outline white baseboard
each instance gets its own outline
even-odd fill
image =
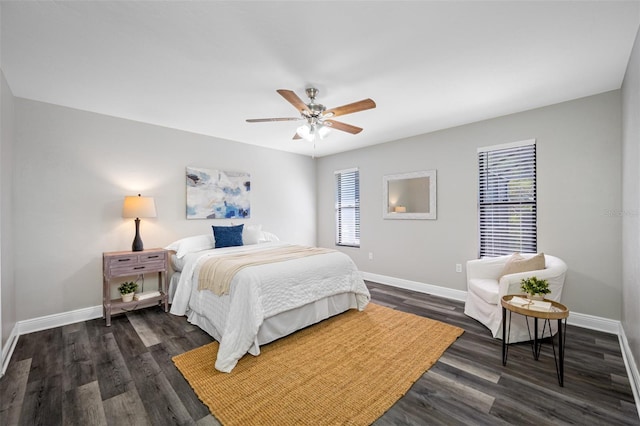
[[[620,321],[580,313],[571,311],[567,320],[567,324],[593,330],[605,332],[611,334],[619,335],[620,327]]]
[[[14,327],[7,341],[7,343],[2,349],[2,368],[0,377],[4,375],[20,335],[75,323],[102,317],[102,305],[60,313],[17,322]]]
[[[2,357],[0,377],[4,376],[5,373],[19,337],[18,330],[18,326],[19,325],[15,324],[5,344],[2,349]]]
[[[639,371],[627,339],[624,329],[621,324],[618,335],[621,347],[622,353],[630,383],[634,396],[635,401],[639,416],[640,416],[640,373]]]
[[[442,297],[453,300],[464,301],[466,300],[466,291],[456,290],[434,285],[418,282],[397,278],[377,274],[362,272],[363,279],[374,282],[387,285]]]
[[[378,283],[396,287],[420,292],[458,301],[466,301],[466,291],[451,289],[440,286],[418,282],[376,274],[363,272],[363,279]],[[571,311],[567,323],[571,325],[603,332],[619,335],[621,326],[619,321],[575,312]]]
[[[27,320],[20,321],[16,324],[18,328],[18,334],[21,335],[29,333],[57,327],[102,317],[102,305],[100,305],[67,312],[59,313]]]

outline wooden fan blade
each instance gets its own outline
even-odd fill
[[[252,123],[257,122],[265,122],[286,121],[297,121],[303,119],[300,117],[284,117],[280,118],[271,118],[251,119],[246,119],[246,122]]]
[[[332,128],[353,134],[357,134],[361,132],[363,129],[359,127],[333,120],[325,120],[324,123],[329,123],[331,128]]]
[[[308,107],[293,91],[284,89],[278,89],[277,92],[296,108],[299,112],[303,113],[304,111],[308,111]]]
[[[332,117],[344,115],[353,113],[369,109],[375,108],[376,106],[375,102],[371,99],[367,99],[338,107],[330,109],[324,112],[322,116],[328,117]]]

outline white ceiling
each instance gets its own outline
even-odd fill
[[[1,67],[15,96],[41,101],[301,154],[322,156],[569,100],[620,88],[640,19],[640,0],[630,1],[465,1],[294,1],[131,2],[125,1],[47,2],[1,2]],[[375,99],[378,108],[340,117],[340,121],[365,128],[358,136],[334,130],[326,139],[314,143],[292,140],[298,122],[245,123],[246,118],[297,116],[296,110],[276,93],[276,89],[292,89],[305,101],[304,88],[311,85],[320,89],[317,101],[330,108],[367,98]]]

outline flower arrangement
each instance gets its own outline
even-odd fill
[[[548,281],[544,279],[539,279],[534,276],[527,278],[523,278],[521,281],[521,289],[532,296],[537,295],[544,295],[552,292],[549,287]]]

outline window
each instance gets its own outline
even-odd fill
[[[336,245],[360,247],[360,202],[359,179],[359,170],[355,168],[335,172],[336,196],[336,201],[335,205],[336,213]]]
[[[536,157],[536,149],[535,140],[520,142],[478,149],[479,179],[479,228],[480,238],[479,257],[489,257],[510,254],[516,252],[537,252]]]

